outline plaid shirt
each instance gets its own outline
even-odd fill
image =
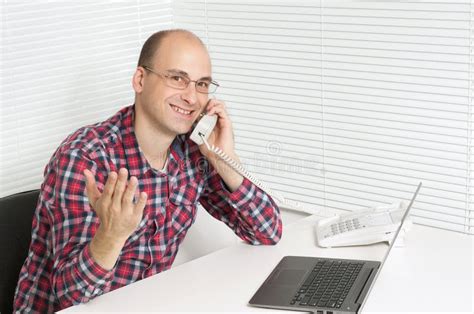
[[[106,121],[80,129],[68,137],[55,152],[45,169],[45,176],[33,222],[32,238],[28,256],[21,270],[14,303],[15,312],[52,312],[77,304],[86,302],[97,296],[170,268],[178,251],[179,246],[195,219],[198,201],[213,216],[227,224],[241,239],[252,244],[275,244],[281,238],[282,226],[279,211],[267,194],[245,179],[239,188],[231,193],[225,187],[223,181],[207,162],[196,145],[185,136],[178,136],[171,145],[166,172],[157,171],[150,167],[138,145],[133,129],[134,105],[123,109]],[[85,181],[82,170],[89,169],[94,173],[101,191],[110,171],[117,171],[122,167],[127,168],[130,175],[138,178],[140,191],[148,193],[148,200],[139,226],[126,242],[113,269],[109,271],[97,264],[91,256],[89,245],[100,222],[85,194]]]

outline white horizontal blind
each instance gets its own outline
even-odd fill
[[[192,30],[207,42],[213,64],[213,76],[220,84],[217,97],[225,100],[234,125],[237,151],[244,165],[275,190],[280,192],[290,199],[297,200],[310,206],[322,208],[324,204],[324,178],[321,172],[323,157],[321,94],[321,54],[320,5],[318,1],[174,1],[175,26]]]
[[[39,187],[42,180],[43,169],[55,149],[67,135],[82,126],[104,120],[122,107],[132,104],[134,95],[131,83],[131,77],[135,69],[141,46],[150,34],[161,29],[173,27],[171,1],[88,1],[84,2],[64,1],[2,1],[1,8],[2,31],[1,40],[1,83],[0,176],[0,196]]]
[[[458,231],[467,232],[466,215],[468,209],[469,177],[467,166],[469,162],[469,51],[470,1],[415,1],[405,2],[383,1],[325,1],[323,8],[323,87],[326,182],[326,203],[329,207],[349,209],[356,205],[364,206],[408,197],[418,180],[423,181],[424,187],[415,207],[414,215],[417,223]]]
[[[207,41],[213,60],[215,75],[222,85],[218,95],[227,102],[236,130],[237,148],[245,164],[272,187],[289,197],[315,207],[325,206],[330,209],[347,210],[410,198],[419,180],[425,183],[413,211],[416,223],[473,234],[471,163],[472,128],[470,87],[472,81],[471,1],[459,1],[236,1],[211,0],[207,1],[174,1],[175,25],[193,30]]]
[[[466,233],[470,234],[474,234],[474,139],[474,70],[474,7],[471,0],[470,17],[471,20],[470,25],[470,42],[469,44],[470,48],[469,57],[470,55],[469,66],[470,64],[469,73],[469,83],[470,87],[469,92],[469,128],[470,126],[469,135],[469,139],[468,143],[469,149],[469,162],[468,166],[469,176],[469,181],[468,206],[466,214]]]

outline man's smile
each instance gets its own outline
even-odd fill
[[[180,115],[191,116],[194,112],[196,110],[187,110],[173,104],[170,104],[171,108],[176,112],[182,114]]]

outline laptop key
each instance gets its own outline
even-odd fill
[[[308,305],[312,306],[316,306],[318,302],[318,300],[316,299],[311,299],[308,304]]]
[[[311,297],[310,296],[306,296],[301,300],[300,305],[307,305]]]

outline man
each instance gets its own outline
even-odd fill
[[[135,93],[135,105],[125,108],[104,122],[82,128],[71,135],[57,149],[46,168],[38,205],[34,219],[30,252],[21,271],[14,302],[15,310],[21,312],[50,312],[87,301],[99,295],[170,268],[186,232],[194,221],[198,201],[213,216],[227,224],[242,240],[252,244],[274,244],[280,240],[282,227],[279,210],[268,195],[228,167],[203,145],[198,146],[189,139],[189,132],[201,114],[217,115],[218,122],[208,141],[238,161],[234,148],[232,125],[223,102],[207,97],[218,85],[212,80],[210,59],[204,44],[193,34],[183,29],[157,32],[145,42],[132,82]]]

